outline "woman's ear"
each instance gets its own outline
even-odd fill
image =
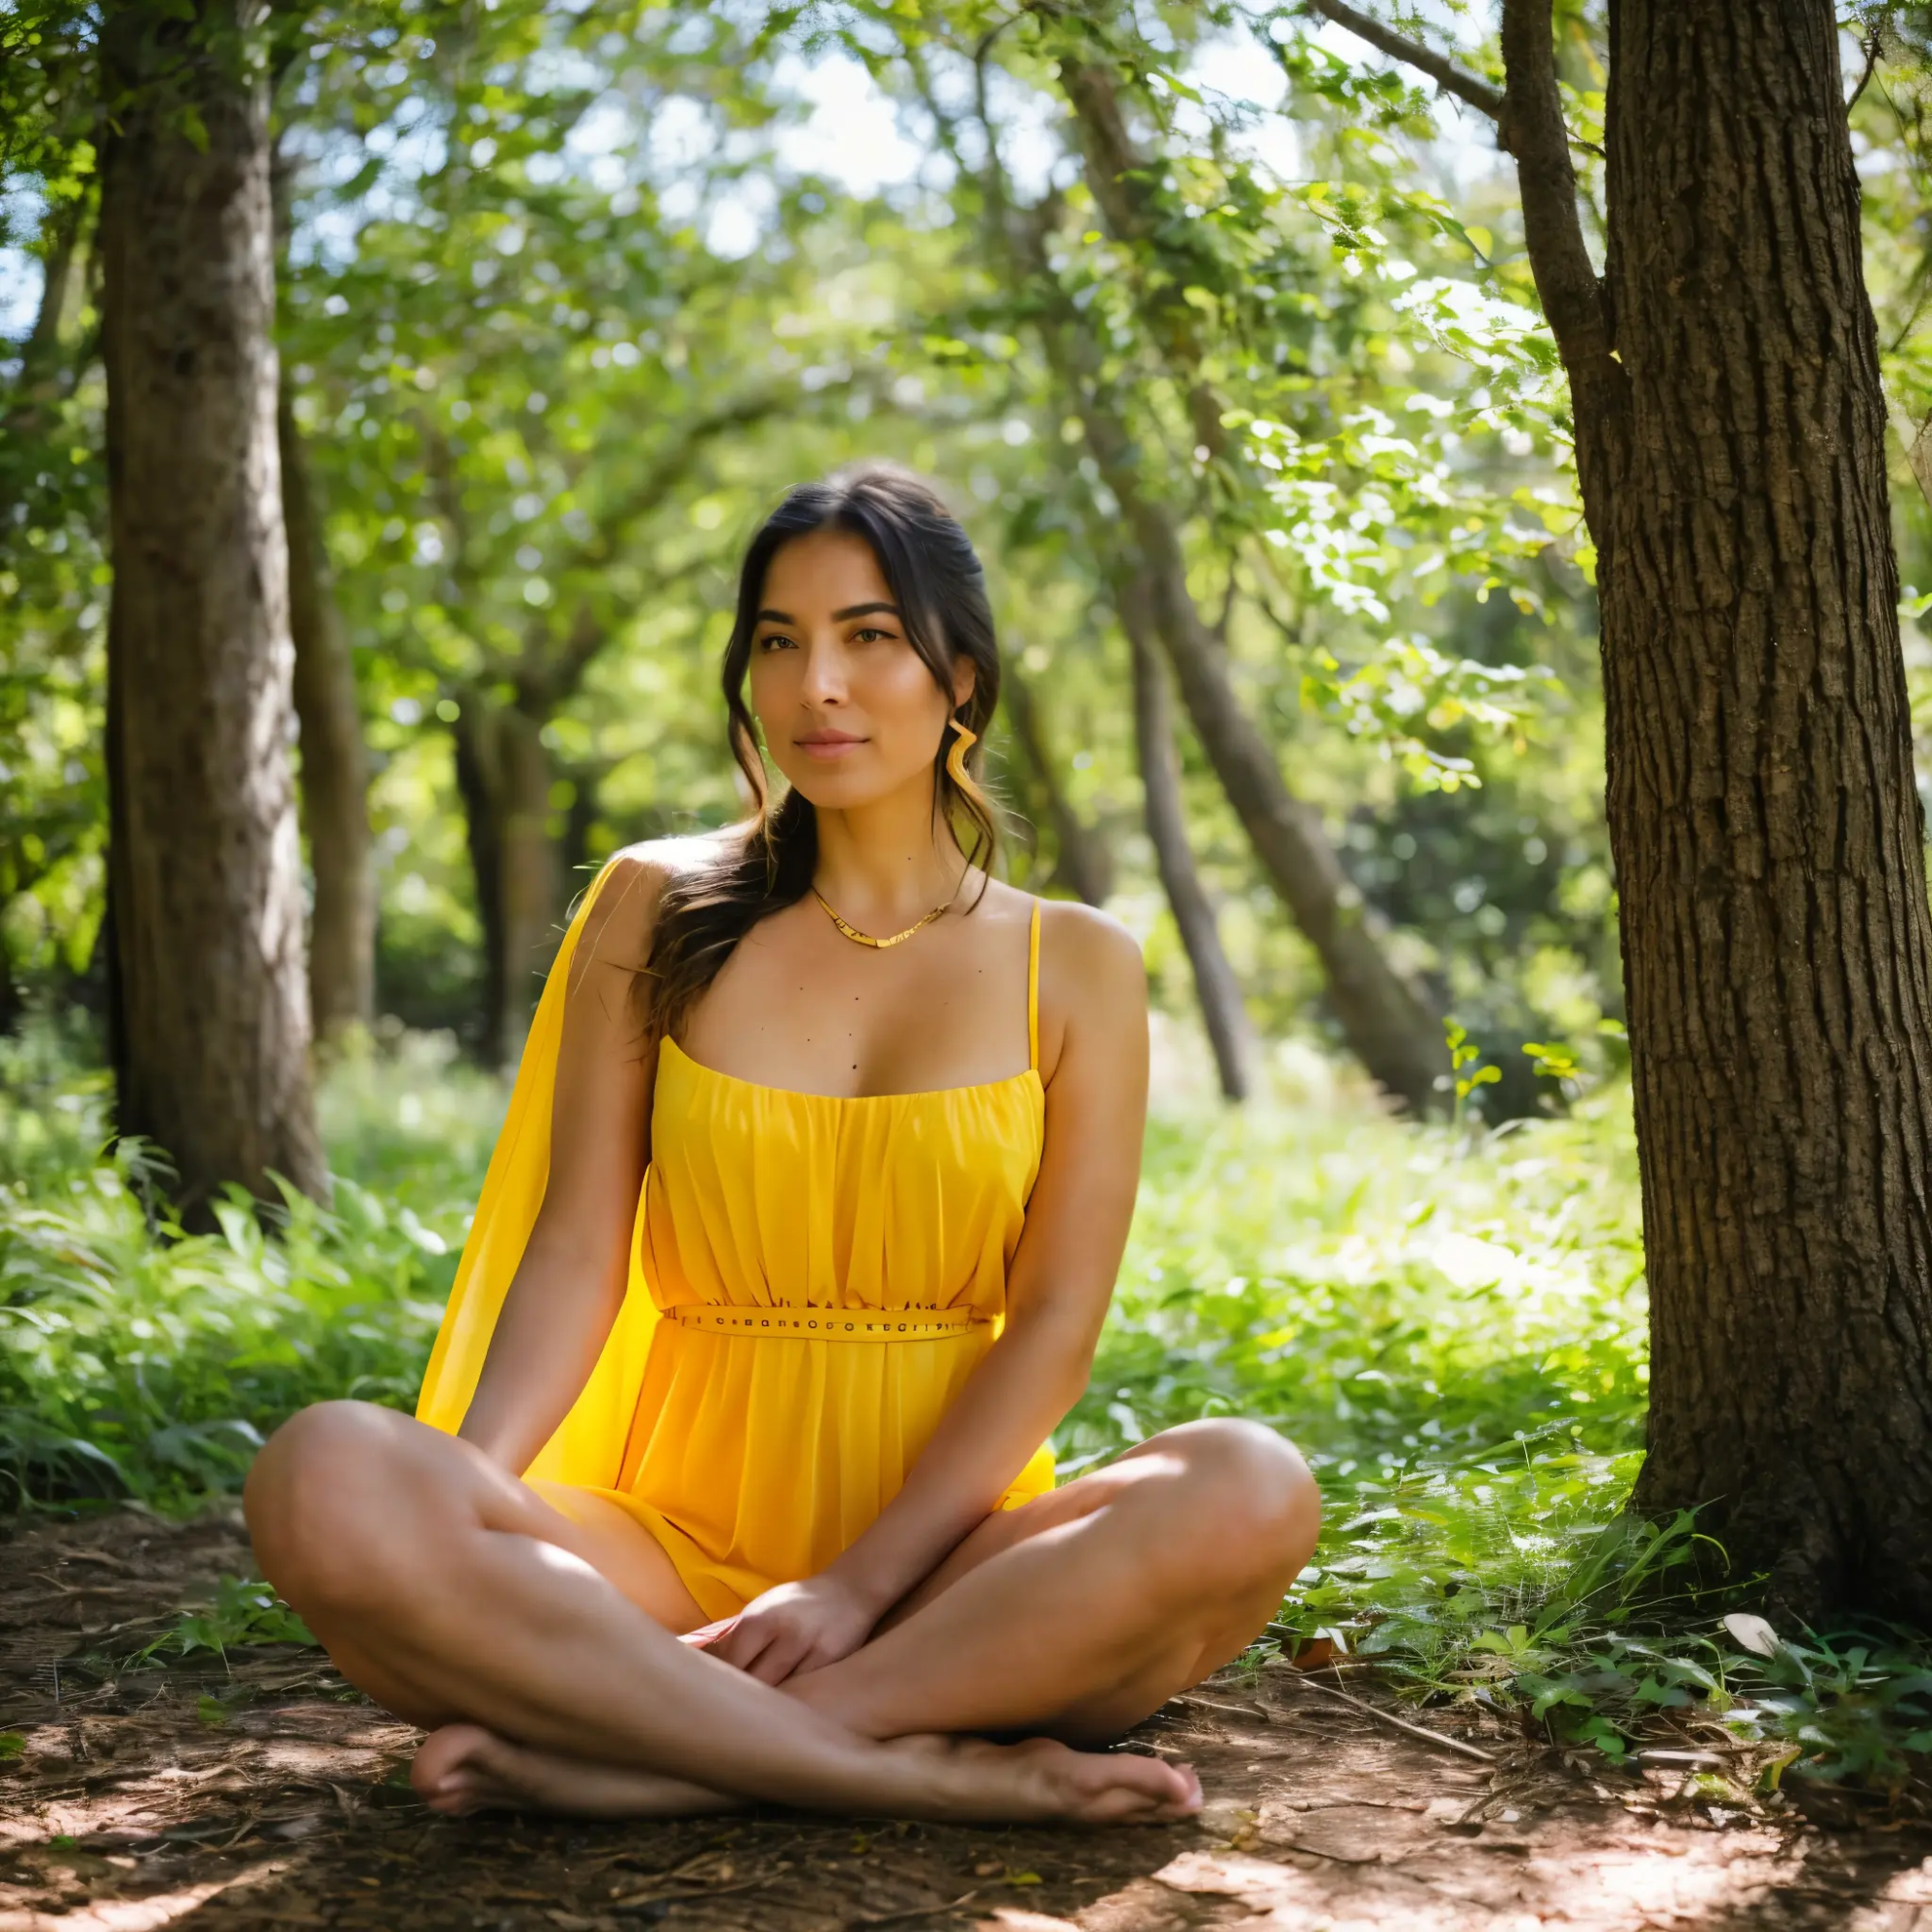
[[[970,659],[961,657],[953,667],[952,679],[953,701],[952,709],[956,712],[970,701],[977,689],[977,668]]]

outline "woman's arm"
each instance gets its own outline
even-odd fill
[[[886,1610],[920,1582],[986,1514],[1083,1391],[1125,1244],[1138,1184],[1147,1102],[1148,1033],[1145,969],[1138,945],[1113,922],[1083,907],[1054,904],[1046,915],[1053,940],[1041,948],[1042,1037],[1065,1015],[1046,1091],[1046,1129],[1041,1164],[1009,1278],[1007,1322],[892,1500],[869,1528],[816,1577],[765,1594],[709,1645],[713,1653],[774,1684],[802,1669],[821,1667],[857,1648]]]
[[[458,1435],[520,1476],[560,1423],[587,1380],[623,1301],[635,1213],[649,1151],[649,1108],[657,1047],[644,1039],[631,996],[632,976],[645,956],[656,900],[667,872],[646,848],[616,861],[593,906],[572,959],[552,1107],[550,1166],[542,1206],[497,1319],[478,1383]]]

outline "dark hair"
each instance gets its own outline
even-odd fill
[[[773,801],[745,687],[767,574],[775,554],[789,541],[825,529],[850,532],[868,544],[900,612],[907,639],[950,700],[957,660],[969,659],[976,672],[973,693],[952,717],[978,739],[963,759],[972,779],[962,787],[946,766],[952,733],[944,732],[934,762],[936,817],[961,839],[968,863],[989,867],[999,842],[995,809],[978,783],[986,727],[997,704],[1000,681],[998,647],[981,567],[965,530],[929,485],[892,465],[867,464],[791,489],[753,538],[741,566],[735,618],[721,667],[731,751],[751,788],[754,809],[716,863],[668,881],[660,898],[649,952],[637,988],[646,1031],[653,1039],[674,1032],[748,931],[761,919],[805,897],[817,861],[817,822],[810,803],[795,789]]]

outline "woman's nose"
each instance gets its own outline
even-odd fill
[[[810,645],[807,654],[803,694],[808,702],[815,704],[840,703],[847,696],[847,682],[843,652],[834,643]]]

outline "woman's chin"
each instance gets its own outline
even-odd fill
[[[923,764],[913,773],[881,772],[876,762],[860,753],[834,759],[805,761],[797,757],[781,768],[789,784],[818,810],[850,810],[870,806],[892,797],[919,780],[926,780],[930,767]]]

